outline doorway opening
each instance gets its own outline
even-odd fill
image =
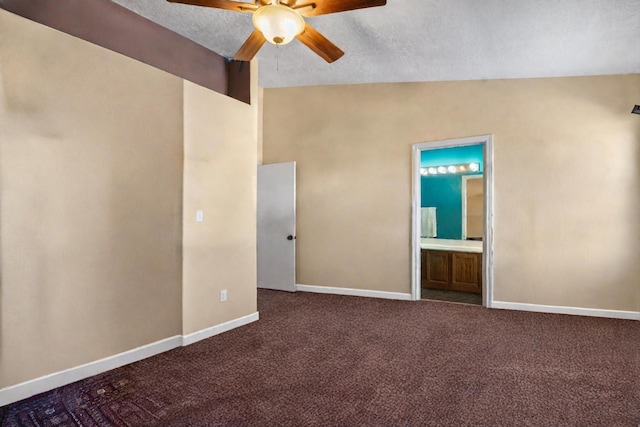
[[[413,182],[412,213],[412,299],[417,300],[426,298],[476,304],[491,308],[493,300],[493,148],[491,135],[421,143],[412,145],[413,162],[412,175]]]

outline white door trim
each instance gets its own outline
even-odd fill
[[[493,260],[494,248],[493,233],[494,211],[493,195],[494,191],[493,162],[493,135],[482,135],[472,137],[412,144],[412,263],[412,279],[411,294],[413,300],[420,300],[420,280],[421,276],[420,253],[420,214],[421,196],[420,191],[421,187],[420,172],[421,151],[435,149],[484,144],[484,161],[483,169],[485,202],[484,211],[485,217],[483,247],[483,306],[491,308],[493,304],[493,273],[494,265]]]

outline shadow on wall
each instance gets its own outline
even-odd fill
[[[504,228],[500,230],[505,241],[517,242],[523,248],[526,241],[545,263],[546,278],[557,283],[553,288],[540,284],[549,297],[541,298],[536,303],[553,305],[565,299],[578,306],[640,311],[640,267],[637,262],[640,251],[640,225],[638,221],[640,206],[640,116],[631,114],[632,106],[639,100],[640,74],[597,78],[587,77],[521,80],[517,82],[519,90],[513,94],[521,102],[537,97],[554,101],[527,106],[526,133],[537,143],[505,156],[506,149],[497,155],[503,176],[509,176],[498,190],[508,189],[519,194],[510,207],[513,218],[520,222],[519,227]],[[531,264],[531,275],[538,274],[542,269]],[[529,232],[528,239],[522,239],[521,229]],[[629,86],[636,87],[635,94],[629,91]],[[528,184],[518,190],[520,183]]]
[[[635,160],[631,164],[634,171],[632,175],[635,181],[635,192],[631,192],[635,195],[635,207],[628,211],[637,214],[640,210],[640,115],[634,114],[632,118],[635,120],[635,133],[632,138],[635,155],[631,157]],[[629,220],[630,228],[629,232],[631,236],[636,236],[631,240],[636,247],[630,248],[629,254],[636,254],[640,253],[640,222],[637,218]],[[636,309],[640,312],[640,279],[638,279],[636,291]],[[636,266],[638,260],[633,256],[627,260],[627,267],[632,268]],[[627,271],[626,277],[633,273]]]
[[[619,197],[622,203],[627,205],[625,210],[627,217],[624,222],[626,226],[625,233],[628,237],[625,241],[625,247],[620,249],[624,256],[617,260],[616,265],[611,265],[609,270],[612,274],[609,280],[615,283],[628,280],[629,277],[636,277],[634,301],[635,301],[635,311],[640,311],[640,270],[637,257],[640,252],[640,221],[638,221],[638,212],[640,212],[640,115],[631,113],[634,106],[628,103],[621,102],[620,107],[615,110],[605,109],[596,102],[591,103],[598,108],[599,113],[610,116],[612,122],[631,121],[632,134],[628,140],[610,141],[625,147],[629,150],[628,156],[620,155],[620,164],[611,164],[610,167],[617,167],[624,171],[619,182]],[[628,98],[628,92],[614,94],[621,99]],[[605,288],[602,296],[606,301],[607,293]],[[640,75],[637,75],[638,86],[640,89]],[[636,96],[640,102],[640,90]]]
[[[3,199],[2,195],[3,185],[2,179],[3,173],[3,149],[4,141],[8,141],[8,138],[4,124],[6,121],[4,117],[6,110],[6,102],[4,77],[1,59],[0,62],[0,365],[3,358],[3,324],[4,326],[3,317],[3,265],[2,250],[3,246],[2,239],[3,232],[2,227],[2,217],[3,213],[2,208]]]
[[[567,110],[564,105],[557,105],[541,104],[537,108],[556,109],[561,116],[578,115],[587,118],[596,116],[599,120],[616,121],[623,117],[627,117],[635,104],[640,104],[640,74],[633,75],[625,75],[624,79],[635,79],[638,90],[634,97],[633,93],[630,98],[628,87],[622,80],[616,85],[603,85],[599,87],[594,86],[590,77],[570,77],[554,79],[550,79],[558,93],[562,93],[562,98],[575,107]],[[531,118],[535,118],[536,114],[531,114]],[[612,100],[614,102],[606,102]]]

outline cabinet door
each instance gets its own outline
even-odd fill
[[[482,254],[476,253],[451,252],[451,290],[478,293],[482,293]]]
[[[421,264],[421,277],[420,279],[422,288],[427,288],[427,282],[428,284],[427,277],[427,253],[428,251],[424,249],[421,249],[421,254],[420,258]]]
[[[430,289],[439,289],[450,290],[449,270],[449,252],[443,251],[434,251],[428,250],[423,252],[425,259],[423,262],[425,267],[422,274],[423,278],[422,282],[424,287]]]

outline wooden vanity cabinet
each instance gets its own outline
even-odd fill
[[[425,288],[434,289],[451,290],[450,269],[450,252],[445,251],[427,250],[422,249],[421,252],[421,287]]]
[[[482,293],[482,253],[477,253],[422,249],[421,254],[421,288],[447,290],[468,292],[475,293]]]

